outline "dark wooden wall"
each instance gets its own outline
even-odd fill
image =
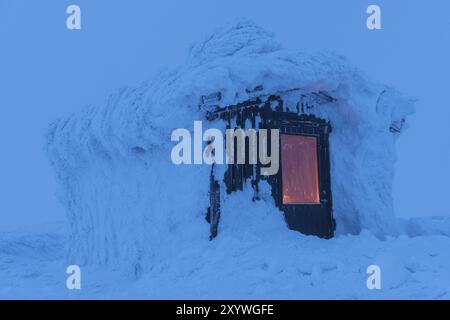
[[[282,177],[281,154],[279,154],[280,166],[278,173],[271,176],[262,176],[260,172],[261,164],[252,165],[246,160],[246,164],[229,164],[224,177],[213,177],[217,180],[224,180],[227,194],[238,190],[242,190],[246,180],[250,180],[254,193],[253,201],[259,201],[259,182],[264,179],[271,185],[273,197],[276,205],[284,214],[286,222],[290,229],[295,230],[307,235],[313,235],[325,238],[334,237],[335,223],[332,213],[332,201],[329,151],[329,144],[328,140],[331,129],[331,124],[312,115],[302,114],[303,109],[300,105],[294,110],[287,110],[283,106],[283,100],[277,96],[271,96],[263,102],[259,99],[252,100],[236,105],[223,108],[218,108],[214,111],[207,113],[207,119],[212,120],[219,118],[227,122],[227,129],[279,129],[281,134],[294,134],[312,136],[317,138],[320,204],[286,205],[282,203]],[[208,211],[208,221],[215,221],[216,225],[210,227],[215,233],[210,235],[213,239],[217,234],[220,215],[220,206],[213,202]],[[218,185],[212,183],[211,198],[217,201],[219,190]],[[246,147],[246,154],[248,158],[248,141]],[[268,139],[270,151],[270,135]],[[212,208],[216,208],[217,212],[213,212]]]

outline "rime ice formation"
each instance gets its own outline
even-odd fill
[[[337,225],[337,234],[358,234],[365,228],[380,237],[398,232],[392,204],[392,186],[395,159],[395,141],[404,127],[406,116],[413,112],[413,102],[393,89],[369,80],[357,69],[342,57],[327,53],[311,55],[284,50],[271,34],[247,20],[241,20],[217,31],[192,47],[188,59],[184,65],[157,75],[154,79],[135,88],[125,88],[114,94],[102,105],[86,107],[83,111],[52,123],[48,133],[48,153],[61,185],[60,196],[66,208],[69,222],[68,252],[71,260],[78,263],[109,265],[128,270],[138,276],[153,265],[154,260],[160,261],[184,248],[208,239],[208,226],[203,218],[208,204],[210,166],[206,165],[174,166],[169,156],[173,144],[170,140],[171,131],[177,128],[192,129],[194,120],[205,120],[205,108],[198,108],[202,97],[221,91],[220,105],[224,106],[247,100],[250,96],[249,90],[262,85],[264,93],[281,93],[287,107],[297,99],[285,93],[294,88],[299,88],[304,92],[325,92],[336,100],[305,111],[329,120],[333,128],[330,139],[333,210]],[[235,234],[256,237],[264,230],[280,237],[289,232],[269,196],[256,205],[250,201],[237,207],[231,207],[232,201],[223,206],[222,217],[224,226],[219,236],[231,237]],[[254,217],[235,215],[235,209],[254,212]]]

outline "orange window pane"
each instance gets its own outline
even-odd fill
[[[281,134],[282,185],[283,191],[283,204],[316,204],[320,203],[318,175],[317,148],[317,137]]]

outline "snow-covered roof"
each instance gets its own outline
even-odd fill
[[[262,85],[267,93],[279,92],[296,88],[300,88],[305,91],[325,91],[333,94],[334,98],[347,100],[351,106],[352,111],[360,117],[383,122],[388,128],[392,122],[400,120],[413,111],[413,101],[404,98],[393,89],[370,81],[344,58],[331,53],[309,54],[284,50],[273,35],[250,21],[243,19],[221,28],[192,47],[187,61],[185,65],[164,71],[148,81],[135,88],[125,88],[111,95],[104,104],[97,106],[90,106],[78,113],[54,123],[50,131],[49,140],[52,146],[71,146],[74,158],[82,157],[84,153],[100,148],[107,154],[116,152],[125,153],[138,145],[145,150],[166,142],[172,130],[179,127],[189,127],[193,119],[201,119],[198,108],[202,97],[220,91],[222,95],[221,105],[230,105],[249,98],[249,90]]]

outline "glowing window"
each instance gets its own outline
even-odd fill
[[[316,204],[320,203],[318,175],[317,148],[317,137],[281,134],[281,151],[282,173],[283,204]]]

